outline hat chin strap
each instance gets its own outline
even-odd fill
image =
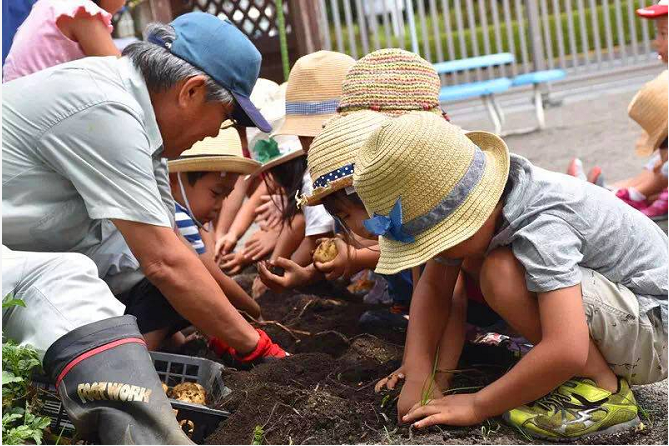
[[[208,233],[208,229],[204,228],[206,227],[196,219],[190,206],[185,189],[182,182],[181,176],[181,172],[177,173],[177,178],[182,196],[186,207],[189,213],[191,218],[195,223],[198,227]]]

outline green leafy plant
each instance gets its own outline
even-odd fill
[[[425,382],[424,382],[421,393],[421,398],[420,402],[421,406],[426,405],[429,401],[435,386],[435,377],[437,370],[437,366],[439,359],[439,347],[438,345],[436,352],[433,368],[431,374]]]
[[[264,430],[263,426],[259,425],[256,425],[254,429],[253,436],[252,445],[262,445],[264,441]]]
[[[37,401],[30,385],[30,378],[34,370],[41,368],[41,363],[36,350],[29,346],[20,346],[11,340],[5,340],[3,333],[2,354],[2,440],[4,444],[22,444],[29,440],[36,444],[41,444],[46,427],[51,423],[49,418],[35,415],[34,411]],[[3,309],[15,306],[25,307],[24,301],[18,299],[14,299],[12,293],[3,298],[2,305]]]

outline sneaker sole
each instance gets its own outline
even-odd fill
[[[615,425],[601,431],[597,431],[579,436],[573,437],[550,437],[528,431],[523,431],[523,433],[533,438],[559,443],[569,443],[580,439],[597,436],[605,436],[628,430],[635,428],[641,424],[641,419],[637,416],[636,418],[627,422]],[[502,418],[509,424],[506,413],[505,413]]]

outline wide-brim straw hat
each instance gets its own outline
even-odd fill
[[[385,48],[368,54],[356,62],[349,71],[342,85],[342,95],[338,113],[347,113],[360,110],[373,110],[392,115],[398,115],[413,111],[430,111],[441,113],[439,101],[440,79],[432,64],[414,53],[397,48]]]
[[[314,137],[321,131],[324,123],[336,114],[341,95],[342,83],[349,69],[356,61],[349,56],[341,53],[329,51],[319,51],[304,56],[297,60],[290,72],[285,95],[285,110],[286,118],[282,125],[275,131],[274,135],[290,135]]]
[[[390,118],[380,113],[371,111],[358,111],[345,116],[338,116],[327,122],[323,130],[314,140],[309,150],[307,158],[307,165],[313,184],[313,194],[302,197],[301,204],[309,206],[319,205],[325,197],[341,189],[352,186],[355,157],[360,148],[371,134]]]
[[[646,139],[643,144],[637,145],[636,153],[640,156],[647,156],[657,149],[667,137],[668,115],[667,106],[668,108],[669,76],[668,71],[666,70],[657,77],[645,85],[635,96],[632,100],[628,108],[628,115],[641,126],[647,135]]]
[[[379,218],[382,224],[397,220],[397,225],[388,226],[391,231],[379,236],[380,256],[376,271],[383,274],[392,274],[424,263],[446,250],[468,239],[479,230],[492,213],[499,201],[507,181],[510,161],[508,149],[502,138],[487,132],[463,132],[434,113],[416,112],[389,120],[373,133],[359,151],[357,156],[353,183],[370,216]],[[392,220],[391,210],[400,217]]]
[[[168,168],[170,173],[183,172],[227,172],[241,174],[251,174],[260,168],[260,163],[243,156],[241,141],[237,130],[233,127],[224,126],[216,137],[208,137],[192,146],[189,150],[183,152],[179,158],[175,160],[168,161]]]

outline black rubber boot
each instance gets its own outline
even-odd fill
[[[193,444],[181,429],[157,375],[134,316],[126,315],[89,324],[76,329],[59,339],[47,350],[44,360],[45,371],[55,382],[64,407],[79,436],[106,444]]]

